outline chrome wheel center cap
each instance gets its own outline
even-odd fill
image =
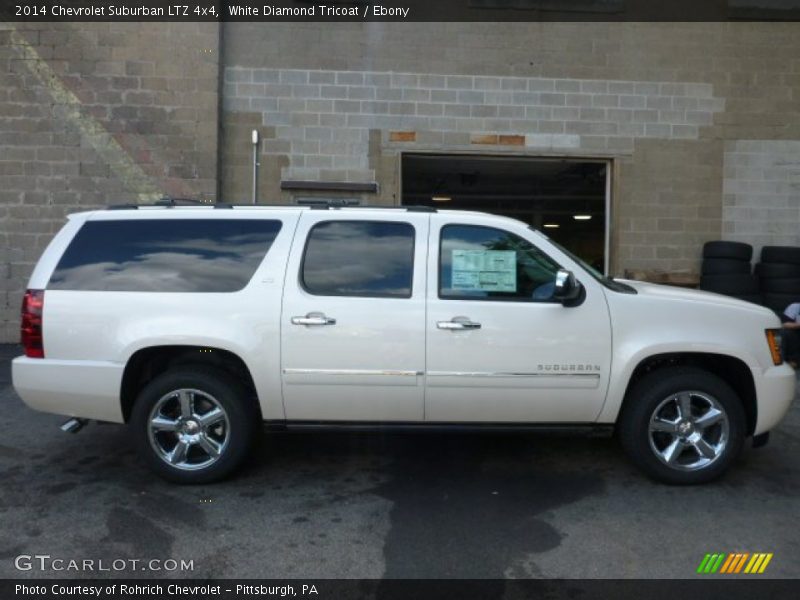
[[[183,428],[184,432],[189,435],[194,435],[200,432],[200,426],[198,422],[194,420],[189,420],[184,423]]]
[[[689,420],[685,420],[680,422],[677,427],[679,434],[683,436],[687,436],[691,434],[694,430],[693,424]]]

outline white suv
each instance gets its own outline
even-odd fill
[[[13,361],[13,384],[31,408],[79,418],[130,424],[144,460],[160,475],[179,482],[206,482],[226,476],[243,460],[262,422],[281,427],[360,426],[425,428],[445,426],[616,431],[632,460],[650,476],[670,484],[711,481],[729,467],[748,436],[760,443],[787,412],[795,392],[795,372],[780,358],[779,319],[768,309],[718,295],[604,277],[542,234],[515,220],[485,214],[424,208],[243,207],[222,204],[204,207],[127,207],[72,215],[39,260],[23,302],[22,339],[26,355]]]

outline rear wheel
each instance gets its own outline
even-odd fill
[[[250,449],[259,419],[252,400],[248,398],[245,389],[225,373],[212,369],[183,368],[166,372],[152,381],[141,391],[131,413],[131,424],[138,451],[151,469],[164,478],[179,483],[207,483],[224,478],[238,467]]]
[[[642,379],[631,391],[619,423],[619,431],[622,445],[633,462],[653,479],[670,484],[696,484],[709,482],[723,474],[739,454],[745,437],[745,416],[740,400],[733,390],[720,378],[698,368],[676,367],[653,372]]]

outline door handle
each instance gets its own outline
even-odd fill
[[[336,319],[327,317],[323,314],[319,313],[310,313],[305,316],[296,316],[291,318],[291,323],[296,325],[315,326],[336,325]]]
[[[481,323],[474,322],[465,317],[456,317],[449,321],[437,321],[437,328],[445,330],[475,330],[481,328]]]

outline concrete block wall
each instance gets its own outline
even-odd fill
[[[399,202],[399,153],[407,151],[598,157],[614,159],[612,245],[612,271],[621,275],[626,269],[699,272],[702,242],[731,235],[723,226],[723,181],[726,143],[741,140],[800,140],[800,23],[404,23],[328,24],[298,23],[277,25],[225,23],[225,122],[247,120],[251,129],[260,122],[270,139],[264,147],[260,198],[289,201],[292,196],[279,190],[281,178],[373,179],[380,183],[380,191],[364,200],[390,204]],[[233,164],[223,160],[222,191],[234,197],[249,196],[249,153]],[[230,156],[249,144],[249,131],[224,137],[222,154]],[[358,136],[328,146],[327,137]],[[347,161],[352,152],[363,151],[368,136],[367,154]],[[337,155],[343,167],[332,167]]]
[[[780,232],[755,229],[780,215],[780,231],[800,230],[793,165],[778,163],[800,140],[800,23],[343,23],[292,23],[24,25],[0,23],[0,341],[16,341],[20,296],[33,263],[68,213],[117,201],[149,200],[164,194],[212,198],[219,184],[224,200],[250,199],[251,129],[258,128],[264,138],[259,196],[262,201],[290,201],[296,196],[280,190],[281,179],[378,181],[379,191],[362,199],[387,205],[399,202],[399,156],[407,151],[613,158],[612,266],[617,275],[628,269],[698,271],[702,241],[723,238],[775,243],[789,239]],[[220,56],[226,79],[220,91]]]
[[[362,71],[333,71],[229,67],[225,68],[224,105],[225,112],[261,114],[261,125],[274,129],[274,136],[263,145],[265,157],[286,156],[289,164],[281,170],[282,179],[352,181],[375,181],[375,171],[369,168],[369,129],[409,131],[435,139],[429,134],[464,134],[461,145],[480,144],[481,136],[506,134],[518,136],[522,146],[532,150],[561,151],[631,152],[636,138],[698,139],[699,127],[712,125],[714,113],[724,110],[724,100],[713,97],[712,85],[698,83],[651,82],[450,75],[445,74]]]
[[[800,141],[752,140],[726,142],[724,152],[724,177],[722,218],[724,235],[728,239],[749,243],[755,247],[754,257],[758,260],[760,248],[765,245],[787,245],[800,246]]]
[[[135,23],[27,24],[0,23],[0,342],[19,340],[18,321],[22,294],[35,261],[69,213],[117,203],[153,200],[164,195],[212,198],[217,191],[218,65],[219,26],[215,24],[145,24]]]

